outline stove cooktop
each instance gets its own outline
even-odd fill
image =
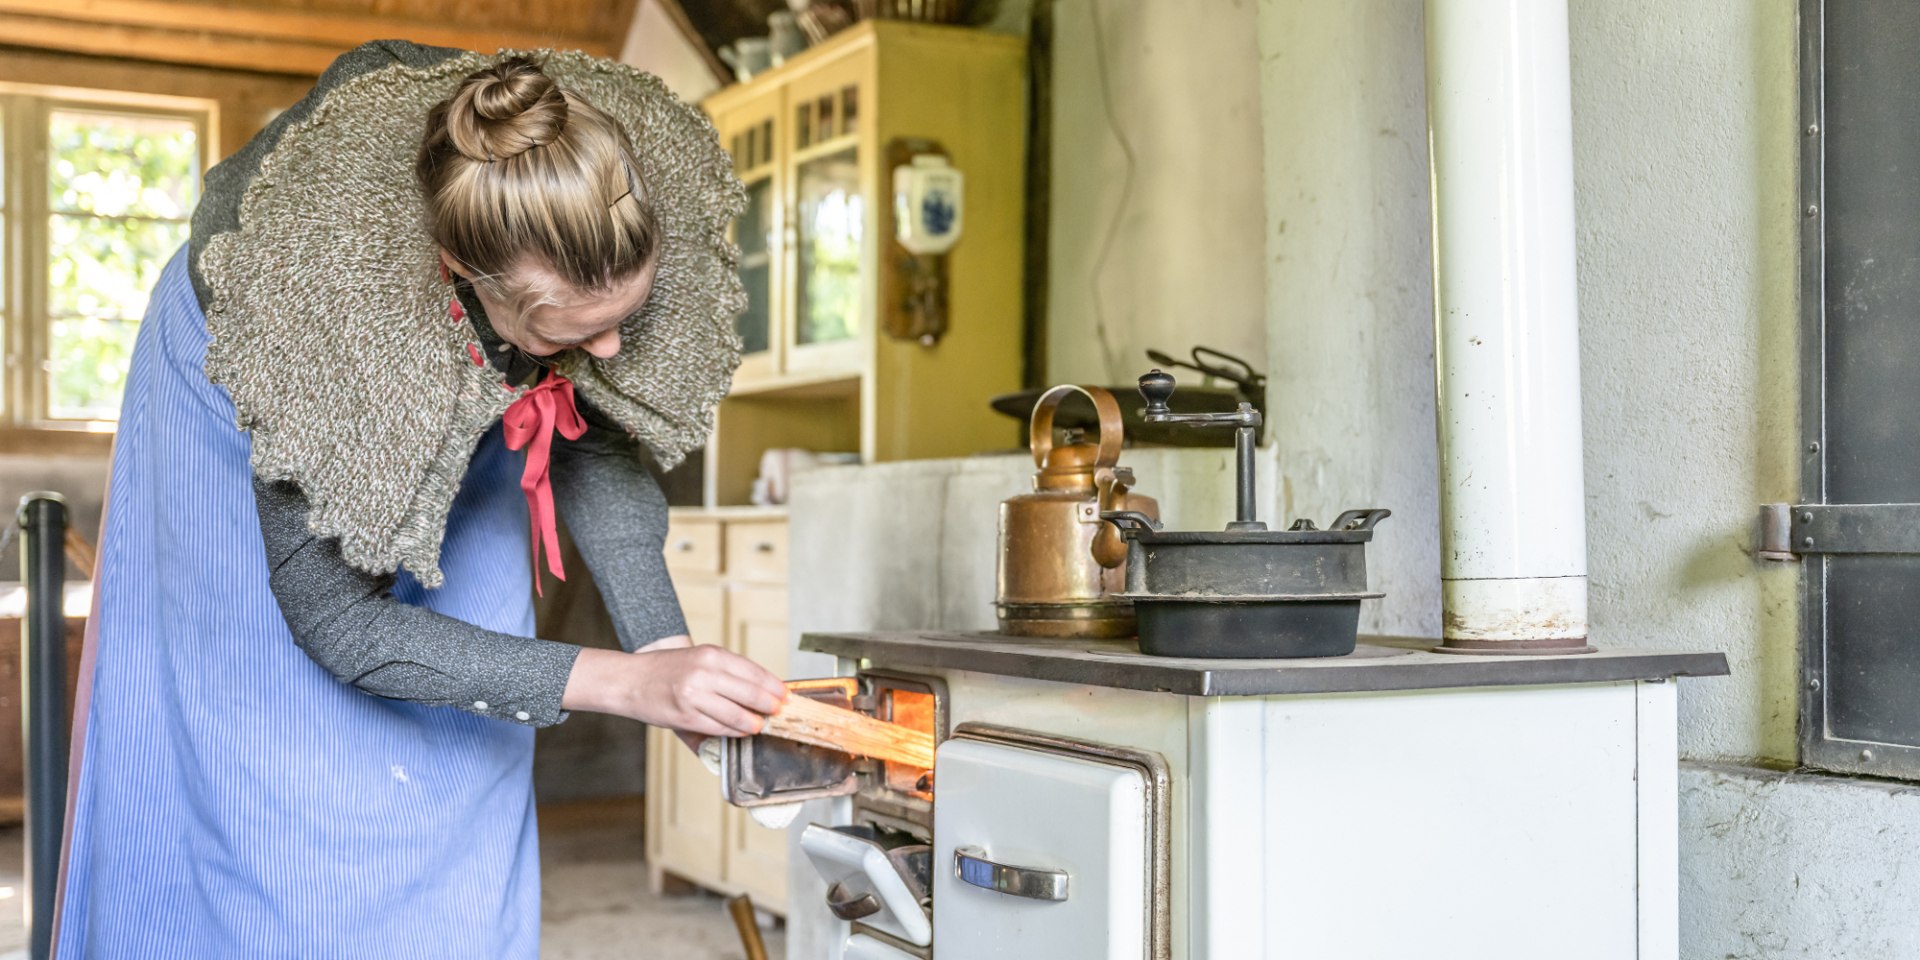
[[[1249,696],[1660,680],[1680,676],[1720,676],[1730,672],[1724,654],[1712,651],[1677,651],[1604,647],[1594,653],[1556,656],[1468,656],[1434,652],[1437,640],[1363,636],[1354,653],[1342,657],[1278,660],[1173,658],[1142,655],[1133,641],[1039,640],[997,634],[929,631],[876,633],[814,633],[803,636],[800,648],[847,658],[866,658],[883,667],[957,670],[1191,696]]]

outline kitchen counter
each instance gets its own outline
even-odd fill
[[[1133,641],[1073,641],[1014,638],[993,633],[893,632],[889,633],[814,633],[803,636],[800,648],[846,658],[866,658],[888,667],[913,666],[1191,696],[1228,697],[1662,680],[1682,676],[1720,676],[1730,673],[1724,653],[1684,652],[1605,647],[1590,655],[1496,656],[1435,653],[1433,640],[1363,636],[1354,654],[1333,658],[1277,660],[1225,660],[1153,657],[1140,653]]]

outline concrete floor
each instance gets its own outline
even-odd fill
[[[678,960],[741,960],[745,955],[721,897],[701,894],[661,898],[648,893],[638,805],[629,803],[576,803],[541,810],[543,889],[542,960],[632,960],[657,957]],[[22,836],[19,827],[0,828],[0,960],[25,960],[26,932],[21,914]],[[764,930],[770,958],[784,958],[784,934],[779,928]]]
[[[704,894],[657,898],[648,891],[642,844],[641,818],[638,805],[584,802],[541,809],[543,877],[543,960],[634,960],[657,957],[678,960],[742,960],[744,951],[722,898]],[[770,958],[785,957],[783,929],[762,929]]]

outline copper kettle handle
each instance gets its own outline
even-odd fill
[[[1124,508],[1129,486],[1134,481],[1130,470],[1106,468],[1096,470],[1097,508],[1103,520],[1091,545],[1091,555],[1102,568],[1111,569],[1120,567],[1127,560],[1127,547],[1121,534],[1119,524],[1105,519],[1108,513]]]
[[[1121,411],[1113,396],[1104,388],[1069,384],[1054,387],[1041,394],[1030,417],[1030,445],[1036,467],[1043,468],[1053,447],[1053,418],[1058,405],[1068,396],[1076,392],[1091,399],[1098,417],[1099,441],[1095,465],[1097,469],[1117,466],[1121,450],[1123,435]]]

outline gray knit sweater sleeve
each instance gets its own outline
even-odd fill
[[[630,651],[655,640],[688,633],[683,614],[665,564],[664,551],[668,513],[666,499],[650,470],[642,444],[618,430],[596,424],[579,440],[554,443],[552,481],[556,507],[595,580],[623,648]],[[591,424],[598,419],[590,408],[582,410]]]
[[[495,632],[395,599],[391,593],[394,577],[359,572],[344,561],[336,540],[311,535],[306,524],[309,504],[295,486],[255,480],[255,494],[270,576],[269,583],[296,643],[315,661],[339,679],[373,695],[436,705],[449,705],[494,718],[536,726],[552,725],[566,718],[560,701],[580,647]]]

